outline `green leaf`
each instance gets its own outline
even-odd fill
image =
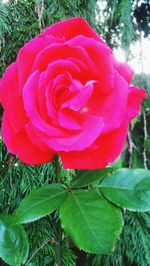
[[[68,194],[68,192],[64,186],[60,184],[51,184],[49,185],[43,186],[43,187],[33,191],[22,201],[19,207],[16,211],[15,215],[18,223],[26,223],[34,221],[49,214],[54,210],[60,206],[66,198]]]
[[[98,179],[101,180],[104,176],[112,171],[112,168],[111,167],[107,167],[102,169],[96,170],[82,170],[78,171],[76,178],[72,180],[71,184],[69,185],[73,188],[79,188],[85,186],[86,186],[91,183],[98,180]]]
[[[119,170],[118,170],[112,174],[107,176],[102,182],[100,185],[100,190],[107,199],[111,201],[117,205],[121,207],[126,208],[132,211],[150,211],[150,171],[143,169],[129,169],[123,168]]]
[[[28,239],[26,233],[23,228],[22,225],[14,225],[16,222],[15,218],[12,217],[8,215],[2,216],[1,214],[0,219],[0,256],[7,264],[12,265],[16,265],[20,266],[22,264],[27,260],[29,251],[29,244]]]
[[[110,164],[110,166],[112,169],[114,171],[118,169],[122,168],[122,164],[121,157],[118,157],[115,161],[114,163]]]
[[[69,195],[67,199],[60,208],[60,215],[62,226],[66,232],[71,238],[77,246],[87,252],[100,254],[101,253],[110,253],[117,238],[121,232],[122,218],[121,214],[121,210],[110,203],[106,200],[93,189],[89,190],[78,190],[74,191]]]

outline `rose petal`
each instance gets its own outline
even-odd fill
[[[121,76],[125,77],[124,78],[128,83],[128,84],[132,81],[134,73],[133,69],[127,64],[126,63],[122,63],[118,62],[115,58],[114,62],[114,66],[115,68]]]
[[[86,35],[84,36],[93,38],[98,41],[104,43],[104,42],[99,36],[89,25],[83,18],[79,17],[75,18],[73,18],[59,22],[56,23],[46,29],[43,33],[45,35],[52,35],[66,40],[70,40],[72,38],[81,34]]]
[[[20,50],[17,57],[18,71],[19,92],[20,95],[22,95],[22,89],[29,76],[31,72],[32,67],[34,63],[34,61],[38,53],[44,48],[48,45],[56,42],[56,41],[52,36],[40,35],[36,37],[23,46]]]
[[[129,121],[135,117],[140,114],[140,109],[142,100],[146,97],[147,93],[146,93],[145,89],[141,89],[135,86],[130,86],[129,88],[129,92],[127,108],[128,116]]]
[[[87,52],[83,47],[79,46],[72,46],[68,43],[69,44],[64,44],[56,43],[58,44],[53,44],[48,46],[39,53],[34,63],[32,70],[33,72],[38,69],[41,72],[46,70],[50,64],[57,61],[58,60],[68,60],[73,57],[73,58],[84,63],[82,64],[87,66],[88,70],[89,71],[85,72],[85,67],[84,69],[80,76],[80,81],[82,82],[93,79],[93,80],[97,79],[94,77],[100,76],[96,73],[99,73],[95,64],[91,58],[89,56]]]
[[[114,87],[110,93],[108,94],[102,94],[100,88],[101,90],[99,83],[97,86],[97,83],[93,94],[87,106],[88,110],[89,108],[89,113],[93,114],[94,115],[103,117],[104,121],[104,124],[103,133],[106,133],[116,128],[120,127],[121,124],[124,118],[126,111],[127,100],[128,94],[128,85],[126,81],[115,71],[114,76]]]
[[[89,84],[89,85],[82,86],[82,90],[80,90],[80,92],[73,97],[69,99],[70,100],[64,102],[61,106],[61,108],[69,108],[74,111],[78,111],[87,103],[91,96],[93,92],[93,84]],[[95,83],[94,80],[93,83]]]
[[[54,127],[47,123],[41,116],[37,108],[37,89],[40,75],[38,71],[37,71],[33,73],[28,80],[28,81],[24,87],[23,93],[23,97],[25,109],[27,113],[27,114],[30,119],[32,123],[36,128],[40,130],[46,134],[50,136],[62,136],[64,132],[61,129],[57,128]]]
[[[61,152],[60,155],[62,160],[63,168],[66,169],[97,169],[102,168],[113,162],[119,155],[123,149],[123,145],[125,142],[126,137],[128,128],[128,122],[124,121],[121,126],[121,127],[111,132],[100,137],[96,143],[98,148],[92,149],[92,147],[83,151],[77,152],[76,150],[72,152]]]
[[[68,114],[68,110],[61,110],[58,114],[58,119],[60,126],[70,130],[81,130],[82,128],[71,115]]]
[[[47,152],[51,150],[50,149],[43,141],[42,143],[41,136],[41,132],[35,128],[33,124],[30,121],[25,127],[27,135],[32,144],[33,144],[38,147],[41,151]]]
[[[78,132],[73,134],[72,135],[70,131],[70,134],[67,138],[63,137],[57,138],[59,137],[51,138],[46,137],[44,136],[40,138],[49,146],[49,147],[55,151],[67,151],[65,152],[76,150],[74,151],[79,151],[83,150],[91,145],[98,137],[102,131],[103,127],[103,122],[102,118],[98,117],[90,116],[86,115],[84,119],[80,123],[83,129]]]
[[[5,143],[10,153],[11,152],[13,154],[17,154],[18,155],[20,160],[27,164],[41,164],[46,163],[52,160],[53,155],[54,155],[50,149],[48,150],[50,151],[44,151],[40,150],[37,146],[33,145],[32,143],[27,136],[25,131],[23,131],[19,133],[16,134],[13,130],[10,123],[5,114],[4,113],[2,124],[2,135]]]
[[[7,113],[7,116],[9,116],[9,119],[12,127],[15,132],[18,132],[24,128],[24,124],[29,120],[27,119],[22,100],[19,96],[18,93],[18,74],[17,65],[18,64],[14,63],[10,65],[5,72],[0,82],[0,101],[1,101],[4,108]]]
[[[80,35],[75,38],[69,41],[68,44],[74,47],[75,46],[79,46],[83,47],[86,51],[89,57],[93,62],[95,66],[95,68],[93,69],[97,76],[96,76],[99,81],[100,81],[100,85],[102,90],[107,93],[108,92],[113,88],[114,81],[113,62],[112,52],[110,48],[107,45],[94,40],[95,39],[90,38],[86,38],[85,36]]]
[[[57,77],[57,75],[62,74],[66,72],[70,73],[71,76],[77,79],[78,78],[80,78],[81,70],[79,66],[74,62],[68,59],[64,60],[63,59],[59,59],[55,61],[51,63],[50,62],[46,70],[46,75],[47,79],[51,79]]]
[[[58,113],[63,102],[67,100],[69,98],[73,96],[74,96],[75,92],[70,92],[69,87],[70,89],[70,85],[72,82],[72,78],[69,72],[65,72],[64,74],[59,74],[55,79],[51,80],[50,81],[46,89],[46,94],[45,92],[46,97],[46,101],[47,111],[48,114],[50,119],[57,125],[58,123]]]

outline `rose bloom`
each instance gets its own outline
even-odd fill
[[[73,18],[65,21],[59,22],[49,27],[42,33],[30,41],[23,47],[19,51],[16,61],[8,67],[0,82],[0,100],[4,109],[2,124],[2,135],[5,143],[10,153],[17,154],[20,160],[28,164],[39,164],[51,161],[54,155],[59,154],[64,168],[85,169],[95,169],[104,167],[115,160],[120,154],[126,139],[129,121],[139,114],[141,101],[145,97],[146,93],[144,89],[140,89],[134,86],[129,86],[133,75],[132,69],[126,64],[117,62],[111,50],[107,45],[87,23],[81,18]]]

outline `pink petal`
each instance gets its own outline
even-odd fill
[[[79,124],[72,116],[68,114],[67,110],[65,111],[66,110],[61,110],[58,115],[58,119],[60,126],[70,130],[81,130],[82,128]]]
[[[77,18],[73,18],[59,22],[56,23],[46,29],[43,34],[50,35],[52,35],[56,37],[68,40],[72,39],[74,37],[79,35],[80,34],[85,35],[83,36],[94,38],[94,39],[103,43],[105,42],[99,37],[99,36],[90,26],[84,19],[80,17],[75,17]]]
[[[45,143],[41,141],[40,134],[38,130],[36,130],[36,129],[31,122],[30,122],[26,124],[25,128],[27,135],[29,139],[32,143],[33,144],[39,148],[39,149],[43,151],[47,151],[49,150],[50,152],[50,148],[46,145],[45,144]]]
[[[115,65],[114,66],[115,68],[122,77],[130,84],[131,80],[132,81],[134,73],[133,69],[127,64],[126,63],[122,63],[118,62],[115,58],[114,63]]]
[[[18,91],[18,74],[17,65],[18,64],[14,63],[10,65],[5,72],[0,82],[0,100],[2,103],[3,107],[7,113],[7,117],[8,116],[14,131],[17,132],[21,130],[24,128],[24,124],[28,121],[24,108],[22,100],[19,96]]]
[[[40,75],[38,71],[36,71],[31,75],[26,84],[24,87],[23,93],[23,97],[25,109],[27,113],[27,114],[35,128],[50,136],[62,136],[64,133],[61,129],[51,126],[49,122],[48,124],[41,116],[38,110],[37,105],[37,89],[39,85],[39,83],[38,85]]]
[[[24,45],[20,50],[18,54],[17,60],[18,68],[18,73],[19,91],[20,96],[22,93],[22,89],[29,76],[31,72],[32,67],[34,63],[34,61],[39,52],[48,45],[55,42],[55,41],[52,37],[48,36],[39,35]]]
[[[116,128],[120,127],[121,124],[124,118],[126,111],[128,92],[128,85],[126,81],[115,71],[114,76],[114,87],[109,94],[105,94],[101,92],[101,89],[100,84],[96,84],[95,89],[91,98],[87,106],[87,109],[88,107],[90,113],[94,115],[103,117],[104,122],[104,126],[103,133],[106,133]]]
[[[64,44],[56,43],[58,44],[53,44],[48,46],[40,52],[36,58],[36,59],[33,66],[32,71],[34,71],[38,69],[41,72],[46,70],[49,66],[51,64],[57,61],[58,60],[63,60],[72,61],[72,58],[82,62],[84,63],[81,65],[86,65],[88,69],[86,73],[85,68],[81,67],[80,81],[84,82],[88,80],[94,79],[95,80],[97,76],[97,72],[99,73],[95,64],[89,56],[89,55],[83,47],[79,46],[72,46],[68,43],[69,44]],[[77,69],[77,65],[76,63],[76,67]]]
[[[47,112],[52,122],[57,125],[58,123],[58,113],[60,109],[61,104],[66,97],[67,97],[67,100],[70,96],[70,94],[68,88],[70,85],[72,81],[72,78],[68,72],[63,73],[65,74],[61,74],[57,75],[55,79],[50,80],[50,81],[47,86],[45,94],[46,98],[46,102]]]
[[[135,117],[140,114],[140,109],[142,101],[146,96],[147,94],[145,90],[146,89],[141,89],[135,86],[130,86],[129,89],[128,104],[127,106],[128,110],[127,108],[128,117],[129,121]]]
[[[100,85],[102,90],[107,93],[108,92],[113,88],[114,80],[114,74],[113,70],[114,68],[112,52],[110,48],[105,44],[98,42],[91,38],[87,38],[84,36],[80,35],[70,41],[67,43],[73,47],[75,47],[80,46],[85,49],[89,57],[92,61],[94,66],[93,68],[93,72],[96,73],[96,79],[100,81]]]
[[[102,118],[98,117],[90,116],[86,115],[84,119],[82,117],[82,122],[80,122],[82,128],[83,129],[76,133],[74,133],[74,132],[66,137],[59,137],[61,138],[55,137],[56,138],[41,137],[41,138],[49,147],[55,151],[67,151],[65,152],[72,151],[79,151],[83,150],[88,147],[92,145],[92,144],[98,137],[102,131],[103,127],[103,122]]]
[[[37,85],[36,92],[36,106],[38,110],[39,113],[43,119],[49,123],[49,117],[47,112],[46,99],[46,92],[47,84],[46,80],[45,76],[46,78],[46,73],[44,72],[42,72],[39,77],[39,81]]]
[[[21,133],[16,134],[13,130],[10,123],[5,114],[4,113],[2,124],[2,135],[5,143],[10,153],[11,152],[13,154],[17,154],[18,155],[20,160],[27,164],[41,164],[46,163],[52,160],[54,154],[53,153],[49,148],[49,151],[43,151],[33,144],[29,139],[25,131],[19,132]]]
[[[46,75],[47,79],[51,79],[57,77],[57,75],[62,74],[66,73],[64,72],[69,72],[72,77],[76,78],[76,79],[80,77],[81,71],[79,67],[76,63],[77,62],[74,62],[68,59],[62,60],[64,59],[57,59],[57,60],[51,63],[50,62],[46,70]]]
[[[124,121],[121,126],[121,127],[109,133],[99,137],[99,138],[95,143],[95,145],[93,145],[87,149],[83,151],[77,152],[78,151],[68,152],[62,152],[60,153],[62,161],[63,167],[66,169],[99,169],[104,167],[113,162],[120,154],[123,148],[123,146],[125,142],[126,137],[128,128],[128,122]]]
[[[74,111],[78,111],[87,103],[91,96],[93,92],[93,84],[88,84],[90,85],[85,85],[85,87],[83,86],[81,91],[73,97],[69,99],[70,100],[64,102],[61,107],[62,108],[69,108]],[[94,84],[94,81],[93,82]]]

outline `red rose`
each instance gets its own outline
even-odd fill
[[[82,18],[75,18],[57,23],[48,28],[41,34],[29,42],[19,51],[16,62],[9,66],[2,78],[0,84],[0,99],[4,108],[4,112],[2,124],[2,133],[4,141],[10,152],[19,156],[19,159],[28,164],[36,164],[45,163],[52,160],[53,156],[58,153],[61,157],[64,168],[89,169],[94,169],[103,167],[114,161],[121,151],[127,134],[128,124],[130,120],[139,114],[141,101],[146,94],[144,89],[140,89],[133,86],[129,86],[133,73],[127,64],[121,64],[116,61],[111,50],[105,43]]]

